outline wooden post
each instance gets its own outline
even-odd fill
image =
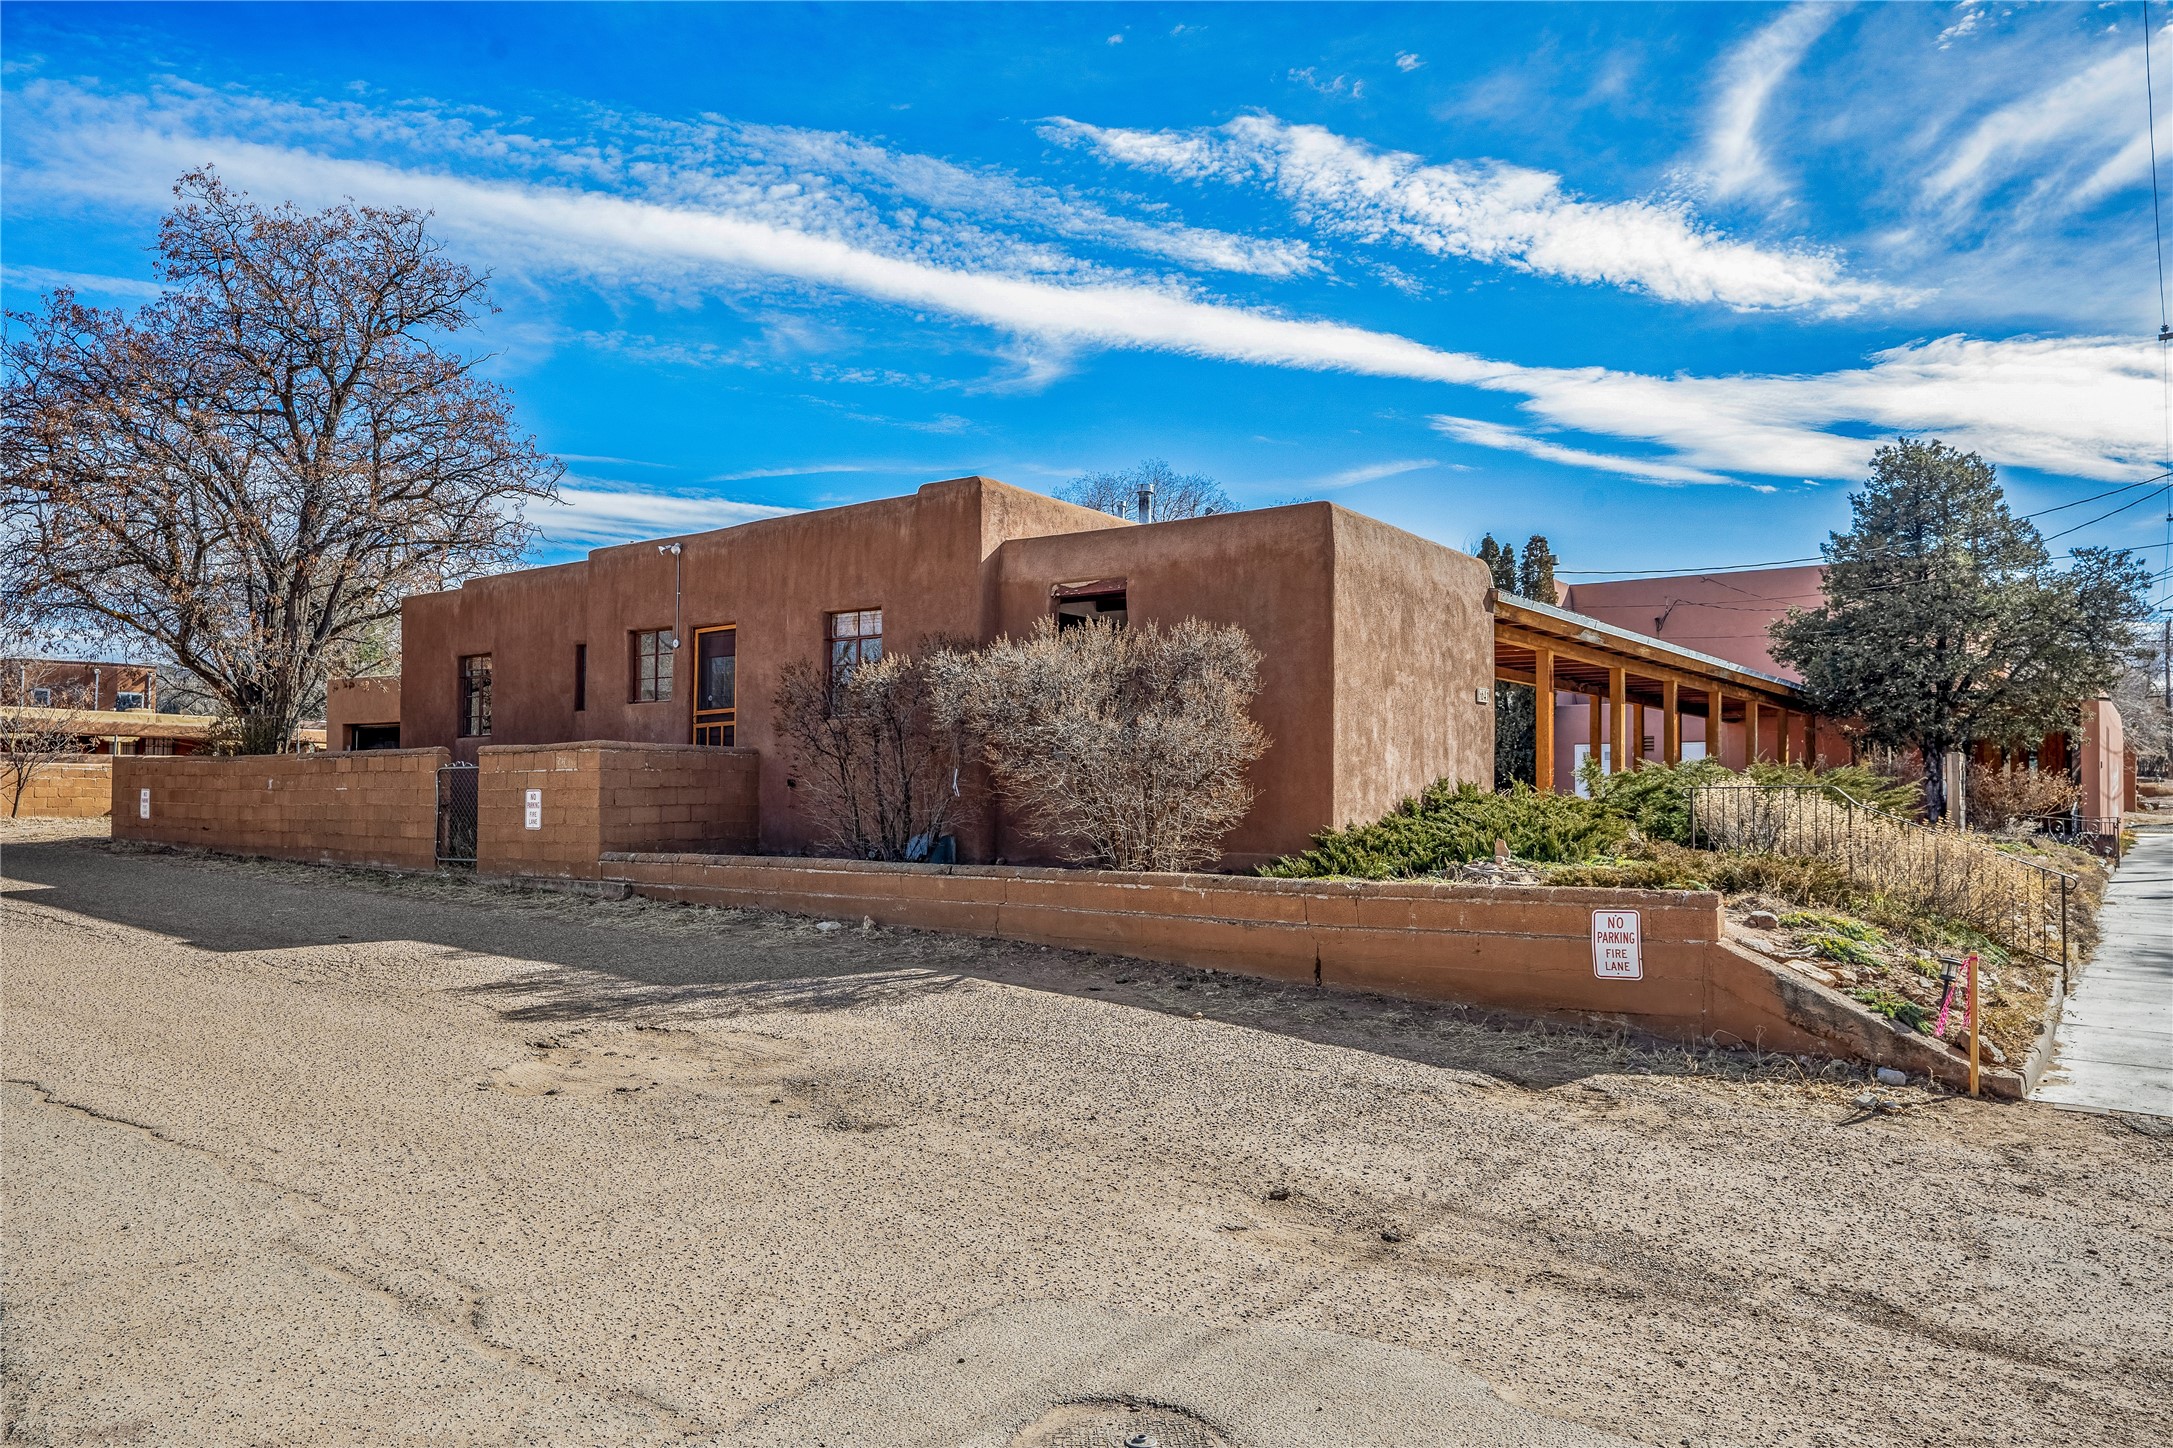
[[[1603,696],[1596,694],[1586,695],[1589,712],[1588,723],[1588,739],[1589,757],[1598,769],[1604,741]]]
[[[1681,721],[1679,685],[1675,680],[1663,680],[1663,717],[1662,724],[1663,736],[1662,757],[1665,765],[1674,766],[1681,762]]]
[[[1754,696],[1745,699],[1746,768],[1759,762],[1760,742],[1760,704]]]
[[[1611,766],[1609,773],[1624,770],[1629,757],[1626,747],[1628,717],[1626,669],[1612,666],[1609,670],[1609,725]]]
[[[1535,681],[1535,787],[1542,792],[1552,792],[1555,787],[1555,693],[1553,685],[1554,656],[1551,650],[1540,649],[1535,651],[1534,677]]]
[[[1642,701],[1630,704],[1629,725],[1629,744],[1628,757],[1630,768],[1640,767],[1644,761],[1645,716],[1646,710]]]
[[[1725,719],[1726,695],[1716,687],[1708,693],[1707,756],[1725,764]]]
[[[1794,720],[1792,711],[1782,707],[1778,712],[1776,752],[1779,762],[1786,764],[1793,761],[1792,727]]]

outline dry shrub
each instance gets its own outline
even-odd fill
[[[1880,899],[1972,928],[2003,945],[2056,958],[2063,915],[2061,874],[2075,872],[2041,864],[1972,834],[1920,826],[1892,815],[1835,802],[1808,790],[1723,789],[1700,790],[1693,799],[1700,842],[1743,855],[1809,858],[1827,863],[1839,872],[1851,899]],[[2085,875],[2082,888],[2072,892],[2067,919],[2071,932],[2088,929],[2085,915],[2095,894]]]
[[[1210,863],[1254,799],[1245,769],[1269,744],[1246,710],[1257,688],[1258,654],[1242,630],[1192,619],[1165,630],[1151,622],[1121,630],[1095,624],[1059,630],[1044,620],[1026,640],[1002,639],[975,654],[952,653],[938,662],[954,716],[972,728],[997,789],[1029,832],[1072,860],[1128,870],[1177,871]]]
[[[941,706],[935,682],[935,660],[955,656],[939,641],[925,641],[921,657],[895,653],[836,674],[804,661],[787,666],[773,702],[776,726],[785,745],[798,805],[827,846],[854,858],[892,860],[923,859],[958,814],[963,741]]]
[[[2067,813],[2080,799],[2080,789],[2062,773],[2009,766],[2002,768],[1975,763],[1969,769],[1965,796],[1967,821],[1971,827],[1997,831],[2031,819]]]

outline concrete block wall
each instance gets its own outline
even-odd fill
[[[221,758],[119,756],[112,761],[111,805],[114,837],[281,858],[426,870],[435,867],[437,770],[450,760],[444,749]]]
[[[478,871],[484,874],[596,879],[602,853],[633,851],[739,852],[757,847],[759,825],[759,755],[754,751],[683,746],[591,742],[548,746],[487,746],[478,752]],[[530,828],[527,803],[529,790],[538,791],[536,825]]]
[[[109,814],[112,798],[111,759],[103,758],[76,760],[40,765],[33,773],[15,809],[16,817],[94,819]],[[7,802],[0,797],[0,808]]]

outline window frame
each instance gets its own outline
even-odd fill
[[[629,635],[629,679],[628,698],[630,704],[669,703],[674,696],[676,650],[671,647],[672,630],[668,628],[632,630]],[[648,676],[644,674],[645,665],[651,666]]]
[[[877,606],[828,611],[825,617],[825,651],[827,675],[833,684],[849,677],[853,669],[861,664],[879,661],[884,652],[884,608]],[[867,631],[867,623],[872,616],[873,632]],[[840,633],[841,625],[852,631]]]
[[[577,714],[586,711],[587,673],[587,646],[585,642],[577,642],[574,647],[574,676],[573,709]]]
[[[494,675],[493,655],[489,653],[460,656],[459,667],[460,704],[458,722],[460,738],[489,738],[492,733],[492,690]],[[478,671],[474,666],[480,662],[482,666],[478,685]]]

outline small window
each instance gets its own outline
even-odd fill
[[[833,678],[846,678],[858,664],[879,660],[882,655],[883,612],[879,608],[834,613],[830,615],[829,637],[830,645],[830,667]]]
[[[668,701],[672,698],[673,666],[672,634],[667,629],[633,633],[632,683],[631,700],[636,703]]]
[[[122,711],[141,710],[144,706],[145,694],[139,691],[119,691],[116,696],[116,709]]]
[[[492,655],[464,656],[460,662],[462,735],[468,737],[488,737],[492,731]]]
[[[574,659],[573,708],[576,713],[586,710],[586,643],[575,644]]]
[[[31,690],[32,704],[37,707],[52,707],[52,689],[48,687],[38,687]]]
[[[1060,631],[1097,622],[1116,628],[1124,628],[1127,617],[1127,594],[1125,580],[1103,580],[1074,584],[1059,584],[1052,589],[1053,607],[1056,625]]]

